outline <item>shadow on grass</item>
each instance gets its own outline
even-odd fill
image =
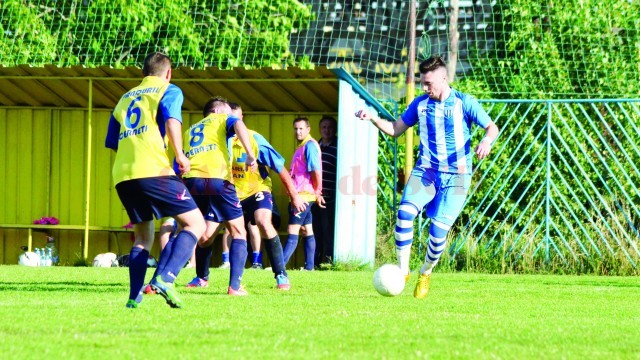
[[[58,282],[53,281],[51,282],[43,281],[41,282],[18,283],[14,282],[0,282],[0,291],[25,291],[42,292],[40,291],[51,292],[60,291],[67,292],[71,290],[79,292],[104,292],[121,291],[123,287],[123,283],[101,283],[79,282],[62,281]]]

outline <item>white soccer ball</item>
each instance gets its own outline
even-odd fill
[[[385,264],[376,270],[373,277],[373,284],[378,293],[384,296],[395,296],[401,294],[405,286],[405,277],[398,265],[390,264]]]
[[[93,266],[96,267],[118,267],[117,255],[114,253],[108,252],[110,253],[105,253],[99,254],[94,258],[93,262]]]
[[[19,265],[26,266],[30,266],[35,267],[39,266],[40,262],[40,256],[34,252],[25,252],[19,256]]]

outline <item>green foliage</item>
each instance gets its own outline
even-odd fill
[[[501,10],[496,21],[496,42],[493,50],[487,54],[475,53],[474,58],[474,77],[489,84],[494,93],[514,97],[536,98],[583,97],[598,98],[616,96],[636,96],[640,92],[637,80],[640,76],[639,60],[640,24],[637,15],[640,11],[640,2],[634,1],[603,2],[599,0],[571,0],[559,2],[543,2],[532,0],[502,0]]]
[[[1,9],[3,16],[0,25],[0,64],[7,66],[26,64],[37,66],[54,63],[60,66],[77,65],[96,66],[108,64],[116,67],[129,66],[140,66],[148,52],[161,51],[170,55],[175,64],[194,67],[215,66],[223,68],[239,66],[279,66],[293,63],[289,48],[289,34],[293,28],[306,29],[313,16],[309,7],[295,0],[275,1],[216,2],[191,0],[178,2],[169,0],[134,3],[124,0],[67,1],[62,3],[54,0],[28,1],[9,0],[3,2]]]

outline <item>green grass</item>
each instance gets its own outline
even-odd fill
[[[640,282],[637,277],[498,275],[455,273],[434,273],[430,296],[423,302],[411,296],[416,274],[400,297],[386,298],[375,293],[371,284],[372,271],[322,271],[310,272],[290,271],[293,289],[287,293],[274,290],[275,281],[269,271],[246,270],[243,282],[251,295],[245,298],[232,298],[225,294],[228,272],[213,269],[209,288],[189,291],[181,287],[195,275],[191,269],[183,270],[177,282],[187,306],[183,309],[170,309],[160,296],[146,296],[140,309],[124,308],[128,292],[128,277],[126,268],[88,268],[66,267],[35,268],[0,266],[0,354],[7,359],[38,358],[57,359],[92,358],[109,359],[152,358],[355,359],[460,358],[547,359],[561,358],[640,359]]]

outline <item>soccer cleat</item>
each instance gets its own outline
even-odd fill
[[[277,289],[286,291],[290,289],[291,286],[289,280],[287,276],[283,274],[276,275]]]
[[[263,268],[262,264],[260,263],[253,263],[251,267],[251,269],[257,269],[262,270]]]
[[[248,293],[241,285],[238,290],[235,290],[229,286],[228,289],[228,295],[235,296],[247,296],[248,294]]]
[[[179,298],[177,290],[174,287],[174,283],[166,283],[158,276],[150,282],[151,287],[160,295],[166,300],[167,304],[173,308],[182,308],[184,305],[181,299]]]
[[[138,308],[140,304],[133,299],[129,299],[126,304],[126,308]]]
[[[208,280],[200,278],[201,277],[196,276],[193,280],[186,285],[187,288],[195,288],[199,287],[204,288],[208,287]]]
[[[152,295],[156,294],[156,291],[151,287],[152,286],[148,284],[144,287],[143,292],[144,294],[148,295]]]
[[[223,262],[223,263],[220,267],[219,265],[219,269],[229,269],[230,267],[230,262]]]
[[[425,299],[427,296],[429,292],[430,284],[430,278],[431,274],[422,274],[419,278],[416,286],[414,292],[414,297],[418,299]]]

